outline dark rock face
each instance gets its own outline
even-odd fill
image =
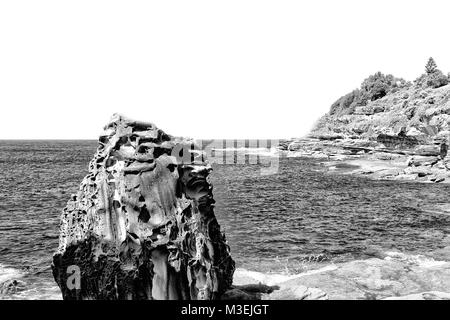
[[[52,268],[54,277],[62,292],[64,299],[220,299],[224,292],[230,288],[235,267],[223,234],[214,214],[214,202],[211,185],[207,179],[211,169],[200,150],[196,149],[193,141],[169,136],[152,124],[133,121],[115,115],[100,138],[97,151],[89,166],[89,173],[82,182],[79,190],[68,203],[61,218],[59,247],[53,258]],[[74,279],[78,269],[79,279]]]
[[[416,138],[414,137],[405,136],[400,134],[396,136],[394,135],[381,134],[377,136],[377,142],[383,144],[387,147],[389,148],[404,149],[411,148],[417,146],[419,142],[418,142]]]

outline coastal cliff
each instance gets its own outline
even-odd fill
[[[307,138],[284,141],[280,145],[280,149],[292,155],[320,158],[339,161],[346,160],[363,168],[353,172],[367,175],[377,179],[414,180],[429,182],[450,182],[450,158],[447,153],[450,140],[450,77],[443,74],[438,68],[434,60],[430,58],[422,75],[412,82],[378,72],[363,81],[360,88],[356,89],[340,98],[332,105],[328,113],[319,119]]]
[[[65,299],[219,299],[232,283],[235,264],[231,257],[227,243],[214,214],[214,201],[208,175],[212,170],[201,151],[196,149],[192,140],[172,137],[150,123],[144,123],[130,120],[116,114],[106,126],[100,138],[97,151],[89,166],[89,173],[82,182],[78,191],[69,201],[61,216],[59,244],[58,251],[54,254],[52,268],[54,277]]]

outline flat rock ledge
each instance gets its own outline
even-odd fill
[[[172,137],[152,124],[127,119],[115,114],[100,137],[97,151],[89,165],[89,173],[83,180],[77,193],[71,197],[62,213],[60,225],[59,247],[53,258],[52,268],[54,277],[65,299],[179,299],[188,300],[219,299],[231,288],[235,264],[230,255],[230,251],[214,213],[214,199],[208,177],[212,169],[201,152],[190,139]]]

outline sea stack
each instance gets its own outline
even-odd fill
[[[235,265],[230,255],[229,248],[214,213],[214,199],[208,177],[212,169],[202,152],[191,139],[172,137],[152,124],[127,119],[115,114],[100,137],[97,151],[89,166],[89,173],[83,180],[78,191],[69,201],[61,216],[59,247],[53,258],[52,268],[54,277],[61,290],[64,299],[164,299],[189,300],[220,299],[224,292],[231,287]]]

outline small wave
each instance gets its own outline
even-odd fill
[[[443,261],[436,260],[432,258],[421,255],[415,255],[398,252],[393,251],[389,251],[385,253],[387,255],[384,259],[389,261],[390,260],[395,260],[404,262],[426,268],[434,267],[443,265],[449,262]]]
[[[4,299],[19,291],[25,289],[26,283],[18,279],[24,275],[24,273],[17,269],[0,265],[0,299]]]
[[[30,275],[36,275],[38,272],[31,273],[11,267],[0,265],[0,300],[17,300],[15,299],[24,300],[62,300],[61,292],[57,285],[53,282],[46,279],[43,280],[36,277],[29,278]],[[27,279],[26,282],[22,279]]]
[[[48,233],[44,234],[41,236],[45,239],[57,239],[59,238],[59,234],[55,234]]]
[[[292,275],[282,274],[263,273],[244,269],[238,267],[235,272],[235,284],[239,284],[244,278],[248,280],[252,280],[257,283],[261,283],[267,285],[273,285],[277,284],[302,277],[320,273],[325,272],[336,270],[337,266],[333,265],[329,265],[318,269],[311,270],[297,274]]]
[[[19,278],[24,276],[24,274],[21,270],[9,267],[7,267],[0,265],[0,284],[5,282],[6,281],[13,279]]]
[[[22,291],[17,293],[10,296],[9,299],[30,300],[61,300],[62,298],[61,292],[58,286],[50,284],[46,284],[44,285],[36,286],[27,290]]]
[[[443,215],[450,215],[450,204],[434,204],[436,205],[431,205],[423,206],[422,208],[423,212],[432,214]]]

